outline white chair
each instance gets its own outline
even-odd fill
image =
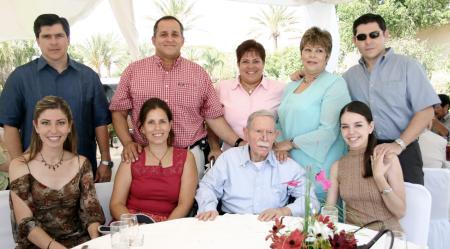
[[[0,191],[0,221],[4,224],[0,226],[0,248],[15,248],[15,242],[13,238],[12,230],[10,220],[10,216],[11,214],[9,204],[9,190],[3,190],[5,191]]]
[[[107,182],[103,183],[95,183],[96,193],[104,214],[105,216],[105,224],[108,225],[112,220],[112,218],[109,207],[110,200],[112,193],[113,186],[113,182]]]
[[[423,186],[418,184],[414,184],[405,182],[406,206],[406,212],[404,217],[399,221],[406,235],[406,239],[418,245],[425,246],[427,245],[428,236],[430,221],[431,208],[432,200],[430,192]]]
[[[446,169],[424,168],[424,174],[425,186],[430,192],[432,197],[431,216],[428,244],[430,249],[445,249],[449,247],[450,243],[450,224],[448,215],[448,211],[450,206],[450,170]]]

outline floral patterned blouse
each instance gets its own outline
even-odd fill
[[[65,185],[60,189],[56,190],[48,187],[36,180],[31,173],[22,176],[11,182],[11,190],[27,204],[33,213],[33,217],[26,218],[19,224],[16,223],[11,199],[10,195],[11,220],[14,238],[17,244],[16,249],[34,248],[38,248],[27,239],[28,234],[34,226],[38,226],[44,230],[57,241],[67,247],[73,247],[90,239],[87,228],[91,223],[98,222],[102,225],[105,220],[103,212],[96,195],[91,166],[89,160],[85,160],[78,173]]]

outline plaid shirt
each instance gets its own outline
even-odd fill
[[[133,127],[135,127],[133,134],[133,139],[140,144],[146,145],[147,141],[137,128],[140,125],[139,120],[139,112],[144,102],[150,98],[155,97],[159,98],[167,102],[173,114],[173,128],[175,135],[174,146],[182,147],[186,147],[193,144],[198,140],[206,136],[206,131],[204,127],[204,119],[212,119],[223,116],[223,110],[208,74],[198,65],[181,57],[177,59],[172,69],[168,71],[164,70],[161,59],[157,56],[152,56],[147,58],[134,62],[126,68],[121,77],[120,82],[111,102],[110,107],[110,111],[122,111],[131,110],[131,116]]]

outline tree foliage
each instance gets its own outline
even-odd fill
[[[265,68],[266,75],[273,78],[284,81],[289,81],[289,75],[297,70],[301,67],[300,52],[298,47],[289,47],[282,49],[268,55],[266,59]]]
[[[187,0],[157,0],[153,2],[158,11],[158,18],[149,18],[155,21],[161,17],[168,15],[173,16],[180,20],[183,25],[185,31],[192,29],[196,22],[200,16],[194,13],[195,1],[191,2]]]
[[[438,26],[447,23],[450,16],[450,11],[449,7],[450,0],[435,0],[431,1],[421,0],[361,0],[359,1],[353,1],[343,4],[337,5],[337,13],[339,17],[340,23],[341,44],[342,52],[346,52],[353,50],[352,37],[352,25],[354,20],[363,14],[370,12],[380,14],[385,20],[391,36],[394,39],[408,37],[413,37],[419,29],[434,26]]]
[[[290,12],[287,7],[283,6],[275,6],[271,5],[266,9],[262,9],[259,14],[250,18],[255,22],[255,26],[250,32],[258,37],[264,34],[268,34],[274,45],[274,49],[278,49],[278,40],[282,32],[291,32],[296,30],[294,27],[298,22],[294,12]]]
[[[9,75],[15,68],[32,60],[34,57],[39,55],[39,51],[35,44],[35,40],[20,40],[16,41],[10,41],[0,42],[0,89],[2,89],[4,83]]]

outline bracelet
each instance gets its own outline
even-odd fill
[[[243,139],[239,137],[235,142],[234,145],[234,147],[238,147],[239,145],[243,140]]]
[[[54,237],[49,243],[47,247],[47,249],[50,249],[50,245],[54,242],[52,241],[55,241]]]

